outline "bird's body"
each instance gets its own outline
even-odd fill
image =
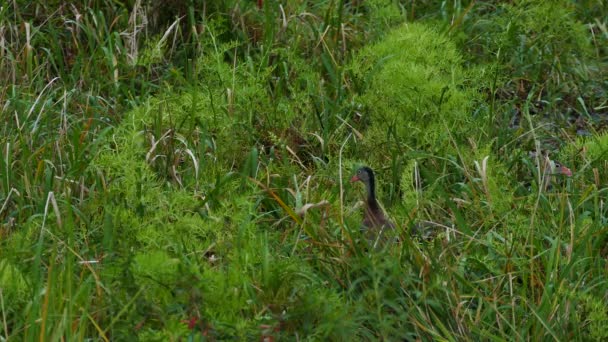
[[[383,234],[386,229],[394,229],[395,225],[386,217],[379,204],[376,198],[375,183],[375,179],[373,171],[371,168],[365,166],[358,169],[356,174],[351,178],[351,182],[361,181],[365,185],[367,194],[365,203],[364,218],[362,224],[362,229],[366,230],[370,239],[378,240]]]

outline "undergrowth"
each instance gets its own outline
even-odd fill
[[[5,340],[348,340],[606,340],[608,214],[606,207],[606,54],[608,9],[599,1],[568,2],[496,1],[271,1],[111,2],[99,0],[75,3],[13,1],[0,9],[0,102],[2,106],[0,137],[0,339]],[[347,183],[353,171],[363,163],[376,171],[379,199],[396,226],[394,242],[373,248],[361,230],[360,188]],[[556,159],[571,169],[571,177],[547,172],[547,159]]]

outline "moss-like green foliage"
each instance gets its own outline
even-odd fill
[[[498,48],[507,64],[517,76],[525,78],[529,81],[534,80],[542,82],[550,78],[555,85],[561,81],[557,77],[567,78],[580,76],[563,73],[580,63],[580,59],[588,56],[592,52],[587,27],[575,19],[574,6],[570,1],[561,1],[556,2],[521,0],[512,5],[505,5],[506,12],[502,20],[506,28],[501,35]]]
[[[608,134],[604,133],[596,136],[579,138],[572,144],[566,146],[560,153],[560,160],[567,162],[579,171],[585,171],[584,178],[590,181],[594,180],[599,182],[599,184],[604,184],[608,178],[607,166],[608,168]],[[599,179],[595,179],[594,171],[598,173]]]
[[[588,295],[590,296],[585,296],[583,304],[583,309],[586,314],[587,319],[589,323],[589,328],[588,337],[592,340],[600,341],[608,339],[608,330],[605,328],[608,324],[608,315],[606,308],[608,301],[606,298],[600,298]]]
[[[569,1],[547,1],[519,0],[501,3],[493,10],[485,12],[484,17],[465,29],[474,40],[467,41],[465,47],[470,53],[469,59],[479,62],[496,64],[501,70],[501,75],[510,96],[515,95],[525,99],[530,91],[534,94],[531,98],[548,96],[546,107],[555,107],[564,101],[574,105],[577,96],[593,99],[596,94],[585,85],[596,68],[582,67],[597,63],[593,61],[592,35],[588,26],[576,19],[576,5]],[[600,73],[596,78],[603,79]]]
[[[562,154],[571,157],[577,155],[586,159],[583,161],[590,163],[595,166],[599,166],[604,161],[608,158],[608,134],[604,133],[604,134],[597,135],[591,138],[581,138],[577,139],[576,143],[572,145],[568,145],[564,150]]]
[[[146,327],[137,333],[137,336],[140,341],[152,341],[156,342],[181,340],[189,337],[192,338],[197,335],[190,332],[186,323],[188,321],[177,317],[171,317],[165,321],[163,329],[159,330],[153,329]]]
[[[404,20],[404,15],[401,11],[401,9],[398,2],[392,0],[388,1],[382,0],[369,0],[364,2],[364,4],[369,10],[370,21],[376,23],[385,25],[388,27],[392,26]],[[383,31],[386,29],[382,26],[376,29]]]
[[[142,295],[146,300],[166,305],[171,304],[173,299],[171,294],[172,288],[166,284],[175,284],[179,278],[178,270],[179,260],[175,258],[170,257],[166,252],[158,250],[151,250],[137,253],[134,257],[131,267],[131,271],[139,287],[144,290]]]
[[[369,115],[371,124],[364,139],[370,154],[381,160],[388,157],[386,147],[390,141],[400,145],[406,149],[423,150],[429,153],[449,153],[454,151],[454,143],[458,144],[463,142],[465,137],[477,135],[482,131],[483,118],[473,117],[471,107],[476,95],[475,90],[463,87],[468,78],[461,66],[462,59],[453,43],[445,36],[426,25],[414,23],[404,25],[392,31],[381,41],[363,50],[359,55],[354,66],[355,74],[365,80],[366,86],[360,100],[365,106],[364,116]]]
[[[160,176],[155,173],[151,166],[146,160],[146,152],[151,149],[146,143],[143,128],[143,119],[137,115],[147,111],[141,110],[132,113],[130,118],[120,127],[115,131],[114,138],[115,148],[109,148],[100,154],[93,162],[91,168],[103,174],[109,182],[107,195],[113,205],[108,205],[104,208],[113,218],[113,222],[116,227],[115,231],[120,234],[121,238],[133,238],[146,246],[162,247],[185,232],[193,233],[205,226],[201,217],[195,214],[196,200],[194,193],[188,193],[182,190],[172,190],[163,186],[164,182]]]
[[[4,303],[9,303],[10,305],[6,306],[11,314],[15,313],[14,310],[25,303],[29,293],[29,289],[25,278],[19,269],[14,265],[10,263],[7,259],[0,260],[0,289]],[[0,331],[2,331],[1,327]]]

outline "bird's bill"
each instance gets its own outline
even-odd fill
[[[559,173],[563,174],[569,177],[573,176],[572,175],[572,171],[567,167],[562,165],[558,169]]]
[[[360,180],[360,178],[356,175],[354,175],[350,180],[351,183],[355,182]]]

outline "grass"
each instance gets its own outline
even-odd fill
[[[401,3],[392,1],[244,1],[169,3],[165,7],[98,0],[72,5],[15,1],[0,9],[0,104],[0,339],[5,340],[248,340],[262,339],[311,340],[604,340],[607,336],[608,213],[606,207],[606,84],[607,8],[598,1],[562,2],[557,10],[543,2],[446,1]],[[398,228],[399,242],[373,251],[360,231],[362,189],[347,182],[352,171],[360,164],[376,169],[380,199]],[[547,153],[573,170],[573,177],[552,176],[548,187],[542,158],[529,155],[531,151]],[[431,235],[425,239],[409,232],[418,222],[431,222]]]

